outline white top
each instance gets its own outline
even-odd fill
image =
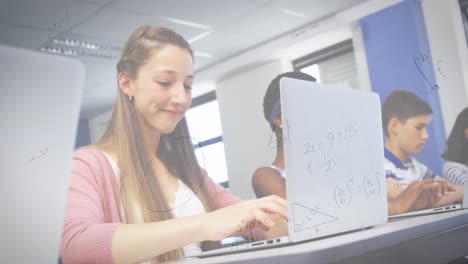
[[[384,154],[385,157],[384,164],[386,174],[386,178],[393,178],[397,180],[402,187],[406,188],[411,182],[415,181],[419,181],[428,178],[434,178],[435,175],[429,168],[412,157],[409,158],[407,162],[403,163],[392,153],[387,149],[385,147]]]
[[[285,179],[286,179],[286,172],[285,170],[278,167],[272,164],[269,167],[275,170],[279,175]]]
[[[468,179],[468,164],[466,165],[460,163],[449,161],[448,161],[444,164],[443,169],[443,174],[446,179],[453,183],[457,185],[463,185]]]
[[[202,203],[198,197],[194,194],[190,188],[188,188],[179,178],[179,189],[175,193],[175,204],[168,204],[173,208],[173,215],[177,218],[185,217],[195,215],[202,214],[206,213],[205,209]],[[185,256],[197,255],[202,253],[201,246],[200,242],[185,246],[183,248]],[[120,170],[117,164],[107,153],[103,152],[107,158],[113,170],[116,177],[118,183],[120,184]],[[121,213],[123,217],[122,221],[125,223],[125,213],[121,203]],[[140,218],[138,222],[143,223],[143,218],[140,213],[137,212],[136,216],[140,215]],[[139,208],[134,209],[139,211]]]

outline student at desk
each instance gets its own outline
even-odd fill
[[[74,154],[65,214],[65,219],[61,245],[61,258],[64,263],[133,263],[145,261],[160,262],[180,259],[186,254],[199,253],[201,241],[217,241],[229,236],[244,236],[253,235],[257,238],[265,238],[263,231],[274,227],[271,217],[277,215],[287,220],[286,201],[276,195],[244,202],[212,181],[198,165],[190,139],[184,115],[191,103],[191,88],[193,80],[193,53],[187,41],[169,29],[145,26],[136,30],[130,37],[123,48],[117,67],[118,79],[118,95],[110,122],[104,135],[98,144],[79,149]],[[245,234],[242,230],[252,223],[260,227]]]
[[[258,199],[269,195],[277,195],[283,198],[286,198],[286,191],[285,184],[286,176],[284,168],[284,157],[282,124],[281,115],[280,92],[279,82],[282,77],[286,77],[315,82],[315,78],[299,71],[294,71],[281,74],[274,78],[269,85],[265,95],[263,104],[264,112],[264,116],[276,138],[276,155],[274,160],[271,165],[258,168],[254,173],[252,180],[252,185]]]
[[[285,184],[286,176],[284,168],[284,157],[282,125],[281,115],[280,94],[279,82],[282,77],[286,77],[316,82],[314,77],[298,71],[294,71],[281,74],[274,78],[270,83],[264,98],[263,106],[265,118],[269,124],[271,129],[274,133],[276,138],[276,156],[271,165],[258,168],[254,173],[252,180],[252,185],[258,199],[259,198],[266,197],[270,195],[276,195],[283,198],[286,198],[286,188]],[[278,228],[268,231],[267,234],[272,237],[278,237],[286,235],[288,231],[287,222],[276,216],[272,216],[273,220]]]
[[[420,152],[426,141],[429,137],[427,127],[430,121],[432,110],[427,103],[411,92],[397,90],[390,93],[383,103],[382,110],[383,122],[385,137],[385,151],[384,149],[385,160],[384,164],[386,172],[388,207],[389,215],[441,206],[461,200],[463,197],[463,186],[456,186],[437,176],[426,166],[418,161],[413,156]]]
[[[447,141],[447,148],[442,157],[447,161],[444,165],[443,170],[443,174],[446,179],[451,182],[457,185],[463,185],[468,179],[468,106],[458,115],[453,128]]]

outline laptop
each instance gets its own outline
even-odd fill
[[[288,236],[249,243],[234,241],[227,247],[204,252],[196,257],[205,257],[288,245],[349,232],[384,224],[388,218],[384,165],[383,138],[379,96],[375,93],[294,79],[284,77],[280,81],[280,86],[283,128],[283,141],[285,150],[286,189],[288,209]]]
[[[438,207],[426,209],[398,214],[388,216],[390,220],[404,218],[414,216],[424,215],[438,213],[464,209],[468,209],[468,179],[464,184],[464,192],[462,201],[456,203]]]
[[[2,213],[0,220],[0,255],[3,263],[57,263],[59,256],[59,244],[63,227],[65,202],[80,109],[81,93],[84,82],[84,68],[79,61],[54,55],[4,46],[0,46],[0,89],[2,93],[0,107],[2,118],[2,149],[0,187],[0,206]]]

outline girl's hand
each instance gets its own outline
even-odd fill
[[[206,218],[208,239],[214,241],[223,239],[229,236],[240,236],[250,235],[245,231],[257,226],[265,230],[268,230],[275,225],[270,215],[278,215],[286,220],[287,220],[287,205],[286,200],[275,195],[271,195],[263,198],[246,201],[217,210],[206,214]]]

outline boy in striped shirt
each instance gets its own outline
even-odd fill
[[[428,167],[416,160],[413,156],[420,152],[426,141],[429,137],[427,127],[430,121],[432,110],[428,104],[413,93],[406,91],[395,90],[388,95],[382,107],[383,122],[385,137],[385,159],[384,164],[386,173],[388,208],[390,215],[395,214],[447,205],[448,204],[459,201],[463,198],[463,186],[456,186],[448,182],[444,179],[434,174]]]

